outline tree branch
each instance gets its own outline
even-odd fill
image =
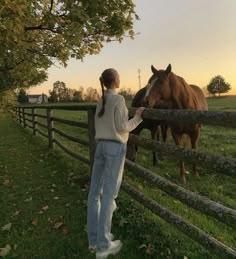
[[[44,27],[41,25],[37,26],[28,26],[24,28],[26,32],[27,31],[36,30],[41,30],[50,31],[54,33],[61,34],[62,34],[62,32],[58,30],[54,30],[50,28],[46,27]]]
[[[25,26],[24,29],[25,31],[34,30],[41,30],[42,29],[42,25],[37,25],[39,26]]]
[[[31,49],[27,48],[26,50],[34,54],[37,54],[44,57],[46,57],[48,56],[44,54],[39,51],[35,50],[36,49]]]
[[[51,0],[51,4],[49,12],[51,13],[52,12],[54,0]]]

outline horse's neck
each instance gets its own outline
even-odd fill
[[[196,95],[191,86],[188,85],[186,81],[182,78],[178,76],[176,76],[174,83],[172,86],[172,96],[173,104],[172,109],[197,109],[197,102]]]

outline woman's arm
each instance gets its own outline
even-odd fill
[[[124,132],[129,132],[136,128],[142,121],[143,120],[141,116],[144,109],[143,107],[138,108],[135,115],[132,119],[129,120],[128,117],[128,111],[125,102],[124,98],[122,97],[115,110],[115,123],[117,131],[117,132],[121,133]]]

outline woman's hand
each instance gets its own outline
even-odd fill
[[[145,109],[145,107],[140,107],[136,110],[135,115],[137,115],[141,117],[143,113],[143,112]]]

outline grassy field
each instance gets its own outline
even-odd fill
[[[25,130],[14,122],[7,114],[1,113],[0,179],[1,203],[1,209],[0,228],[12,222],[9,230],[1,230],[0,241],[0,247],[5,247],[8,243],[12,248],[7,258],[94,258],[94,255],[88,255],[86,235],[86,207],[88,167],[66,155],[57,148],[52,152],[48,152],[46,139],[32,136],[31,130]],[[113,229],[114,234],[124,242],[124,247],[118,258],[218,258],[184,235],[163,220],[149,212],[121,191],[118,201],[118,211],[114,214]],[[168,208],[226,244],[236,249],[236,234],[234,230],[215,220],[196,211],[178,201],[171,198],[165,193],[141,180],[134,177],[131,172],[125,171],[125,177],[140,190],[155,200],[161,205]],[[232,208],[236,209],[235,179],[207,170],[201,164],[200,179],[195,179],[191,172],[191,165],[187,165],[188,174],[186,188],[203,195]],[[220,155],[236,157],[236,129],[227,129],[220,127],[203,126],[200,139],[199,150]],[[138,153],[137,162],[174,182],[179,184],[179,174],[178,161],[174,161],[167,158],[160,160],[158,166],[152,167],[152,153],[140,148]],[[217,110],[236,111],[236,97],[222,97],[208,100],[210,110]],[[56,111],[55,116],[76,120],[86,120],[86,112]],[[86,130],[82,130],[57,123],[56,127],[71,135],[88,138]],[[59,140],[72,150],[83,154],[88,157],[88,150],[84,147],[65,140],[56,135]],[[150,133],[144,130],[141,136],[149,138]],[[172,143],[170,136],[167,142]],[[62,227],[55,224],[63,223]]]

